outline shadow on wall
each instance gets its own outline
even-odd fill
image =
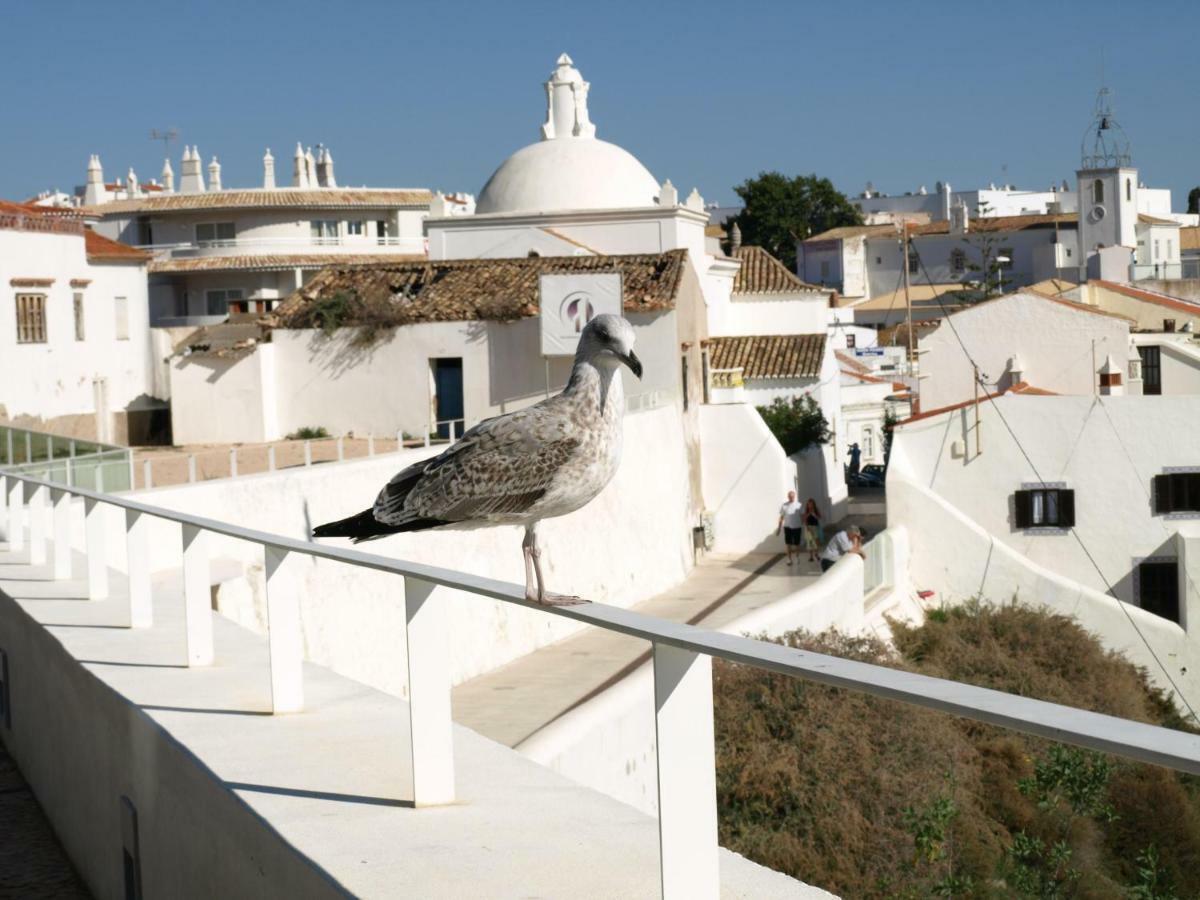
[[[1171,535],[1167,538],[1150,553],[1136,561],[1130,558],[1130,568],[1122,577],[1111,584],[1110,595],[1124,602],[1140,608],[1141,604],[1138,598],[1138,562],[1153,562],[1158,561],[1174,563],[1179,563],[1179,554],[1175,536]]]
[[[514,322],[487,323],[486,337],[488,344],[489,403],[504,410],[507,404],[541,399],[562,389],[569,378],[572,362],[571,357],[549,357],[544,365],[514,365],[513,360],[536,360],[541,358],[540,320],[535,318]]]
[[[349,371],[372,360],[377,349],[395,339],[397,330],[393,327],[386,328],[365,326],[340,328],[329,334],[319,329],[311,330],[308,343],[309,359],[331,378],[336,380]]]
[[[125,408],[126,430],[126,444],[133,446],[168,446],[172,444],[171,408],[168,402],[143,394],[132,400]]]

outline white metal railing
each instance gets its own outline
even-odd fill
[[[1200,278],[1200,259],[1189,258],[1174,262],[1165,262],[1145,264],[1130,264],[1130,281],[1138,281],[1151,279],[1172,280]]]
[[[127,448],[89,440],[70,438],[8,425],[0,425],[0,468],[44,478],[51,481],[101,490],[124,491],[132,487],[132,452]]]
[[[1200,736],[941,679],[713,631],[599,603],[549,607],[527,601],[521,586],[454,570],[281,536],[83,489],[64,487],[24,475],[0,473],[6,505],[5,529],[10,549],[23,549],[28,524],[30,562],[46,563],[48,542],[53,553],[53,578],[70,578],[72,495],[84,498],[88,597],[108,597],[104,519],[106,505],[124,509],[128,564],[130,628],[153,624],[148,545],[150,520],[161,519],[181,524],[187,667],[207,666],[214,658],[206,537],[215,534],[257,544],[265,556],[272,712],[300,711],[304,704],[300,607],[296,591],[283,588],[283,560],[293,553],[393,574],[403,578],[409,687],[410,753],[415,806],[447,804],[454,800],[449,658],[440,593],[447,588],[555,615],[649,641],[652,647],[657,755],[661,882],[664,898],[717,898],[719,889],[711,660],[715,658],[902,702],[1053,740],[1200,775]]]
[[[201,251],[231,249],[256,251],[271,248],[286,248],[293,251],[305,248],[320,248],[337,247],[369,253],[378,247],[409,247],[414,253],[423,251],[423,242],[421,237],[375,237],[363,235],[331,235],[331,236],[236,238],[183,242],[160,243],[136,245],[138,249],[153,253],[160,258],[193,256]]]
[[[892,536],[886,531],[882,531],[869,541],[863,545],[864,555],[864,596],[877,589],[892,586],[893,554]]]

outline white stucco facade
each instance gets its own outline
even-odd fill
[[[995,389],[1007,389],[1021,380],[1037,388],[1059,394],[1092,395],[1097,390],[1097,371],[1109,354],[1127,371],[1130,354],[1129,321],[1079,305],[1052,300],[1033,293],[1020,292],[983,302],[955,314],[921,339],[921,408],[931,410],[972,399],[976,393],[972,363],[962,349],[963,344],[979,366],[984,380]]]

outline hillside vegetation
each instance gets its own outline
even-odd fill
[[[1028,737],[902,704],[717,661],[714,674],[721,845],[844,897],[1060,897],[1160,899],[1200,897],[1200,779]],[[897,627],[894,652],[876,640],[795,632],[784,638],[787,645],[873,662],[1174,728],[1185,726],[1165,697],[1127,659],[1107,651],[1072,619],[1016,605],[999,607],[971,603],[934,612],[920,628]]]

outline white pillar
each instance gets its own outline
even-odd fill
[[[433,594],[438,588],[433,583],[405,576],[406,637],[413,797],[415,806],[427,806],[453,803],[455,796],[448,641],[445,628],[443,604]]]
[[[368,457],[373,457],[375,454],[375,447],[374,438],[373,434],[368,434]]]
[[[47,519],[48,515],[47,502],[47,490],[45,486],[26,483],[26,497],[28,509],[29,529],[29,559],[31,565],[43,565],[46,561]]]
[[[264,564],[266,576],[268,634],[270,663],[272,710],[275,714],[301,711],[303,707],[302,638],[299,609],[299,599],[294,581],[284,565],[288,552],[273,547],[264,546]]]
[[[182,537],[185,616],[187,656],[187,666],[209,666],[213,660],[213,635],[207,533],[195,526],[182,524]]]
[[[276,468],[276,460],[275,445],[271,444],[268,448],[268,471],[274,472]]]
[[[337,448],[337,460],[340,462],[344,460],[344,436],[338,436],[336,444]]]
[[[152,598],[150,581],[149,534],[151,520],[150,515],[127,509],[125,513],[130,628],[147,628],[153,624]]]
[[[237,477],[238,473],[237,451],[236,447],[230,449],[230,477]]]
[[[22,550],[25,545],[25,525],[24,486],[23,482],[15,478],[7,478],[7,520],[6,537],[10,551]]]
[[[144,482],[143,487],[145,489],[149,489],[153,486],[152,481],[152,461],[149,459],[145,459],[143,466],[143,478]]]
[[[188,460],[188,465],[189,483],[195,483],[197,480],[197,468],[195,455],[189,455]]]
[[[50,488],[53,510],[52,514],[53,528],[52,542],[53,556],[53,579],[58,580],[70,580],[72,573],[71,521],[71,495],[66,489]]]
[[[304,465],[307,467],[312,465],[312,456],[311,441],[307,440],[303,444],[304,458]]]
[[[661,876],[663,900],[719,898],[718,846],[711,657],[656,642],[653,646]]]
[[[88,600],[98,600],[107,598],[109,594],[107,561],[105,551],[105,517],[107,506],[99,501],[89,497],[84,499]]]
[[[10,429],[5,429],[6,433],[6,461],[8,465],[12,465],[15,461],[14,454],[14,442],[13,431]]]

